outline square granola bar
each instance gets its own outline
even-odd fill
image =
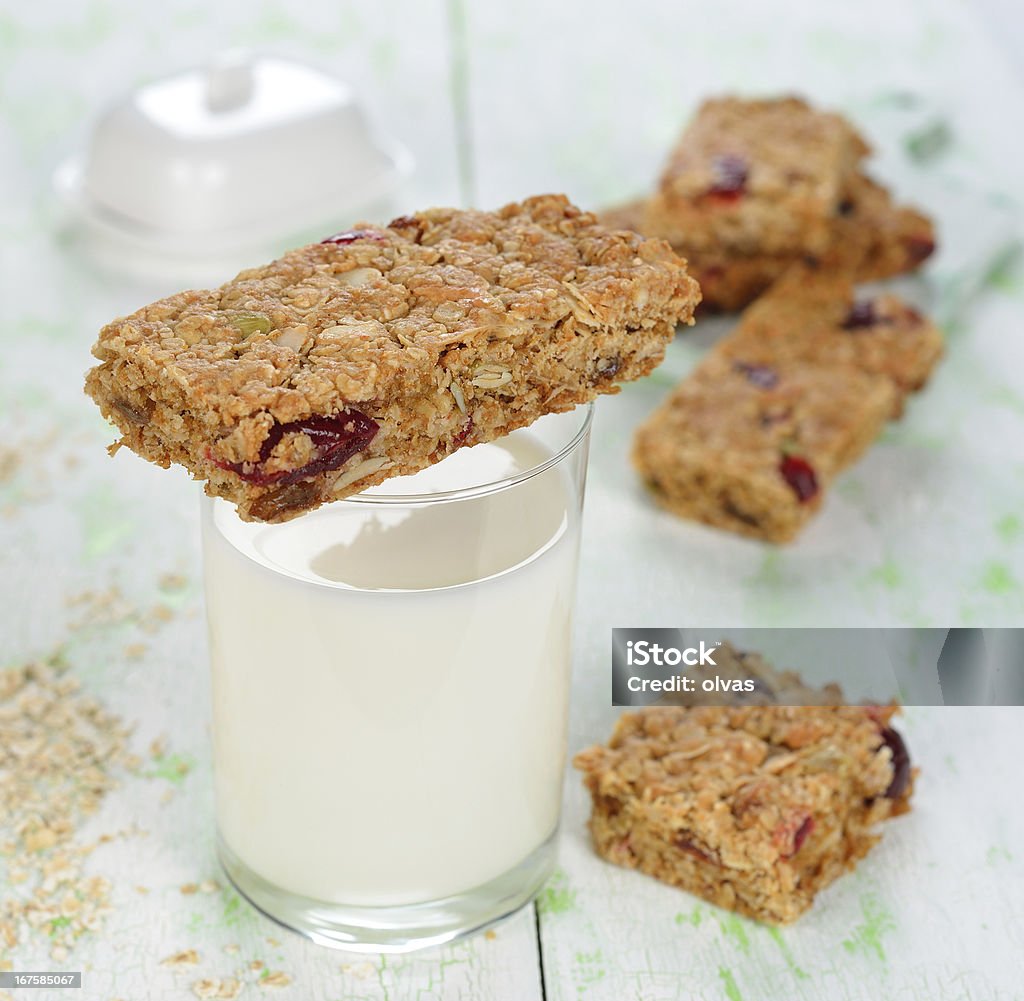
[[[809,908],[818,892],[856,864],[879,839],[875,829],[880,822],[908,811],[914,776],[904,741],[890,725],[895,707],[756,707],[653,708],[621,715],[608,744],[583,750],[574,760],[594,801],[589,827],[597,853],[610,862],[637,869],[721,906],[768,923],[791,923]]]

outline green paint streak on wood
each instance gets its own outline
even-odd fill
[[[606,975],[604,967],[604,957],[600,949],[593,952],[577,952],[574,957],[576,972],[575,978],[578,986],[578,993],[584,988],[603,979]]]
[[[49,923],[49,936],[51,937],[57,933],[61,928],[68,927],[71,923],[71,919],[64,916],[58,916],[58,917],[51,919]]]
[[[1013,387],[998,384],[990,387],[989,392],[990,402],[1000,405],[1019,414],[1024,414],[1024,398]]]
[[[576,903],[576,892],[569,885],[568,877],[564,870],[556,869],[542,890],[537,901],[538,908],[543,916],[564,914],[574,910]]]
[[[233,888],[225,887],[221,890],[222,913],[221,920],[222,925],[227,928],[256,927],[262,919],[255,909],[247,904]]]
[[[126,541],[135,532],[135,524],[128,516],[121,502],[110,486],[104,484],[84,494],[77,506],[83,539],[84,556],[88,560],[93,560],[105,555]]]
[[[877,441],[882,444],[902,445],[919,449],[934,450],[944,447],[947,443],[947,438],[938,434],[925,433],[914,427],[904,427],[892,425],[882,432]]]
[[[179,610],[199,595],[199,588],[197,583],[183,578],[179,580],[175,577],[173,581],[164,581],[159,584],[159,589],[162,599],[162,604],[173,610]]]
[[[1021,262],[1020,247],[1014,247],[1002,260],[998,261],[986,277],[986,285],[990,288],[1005,292],[1014,293],[1024,291],[1024,274],[1019,266]]]
[[[1024,529],[1024,521],[1016,514],[1010,513],[997,520],[994,526],[997,536],[1005,543],[1010,543],[1020,538]]]
[[[743,1001],[742,996],[732,973],[728,968],[720,967],[718,972],[724,988],[728,1001]]]
[[[72,323],[66,320],[52,320],[33,315],[23,316],[15,326],[18,335],[22,338],[36,338],[54,340],[67,340],[75,331]]]
[[[728,940],[730,944],[743,953],[749,953],[751,945],[750,938],[747,930],[750,926],[746,920],[734,914],[730,914],[724,917],[719,917],[718,921],[722,935]]]
[[[704,917],[704,912],[700,905],[696,905],[689,914],[681,913],[676,914],[674,920],[677,925],[688,924],[696,928],[700,926]]]
[[[860,953],[875,957],[883,963],[887,960],[882,938],[896,928],[895,920],[876,895],[868,893],[861,897],[861,906],[863,921],[854,927],[849,937],[842,942],[842,946],[848,953],[855,954]]]
[[[892,560],[887,560],[869,572],[868,579],[890,589],[896,589],[904,584],[904,576],[899,564]]]
[[[772,551],[766,554],[757,572],[748,579],[749,583],[768,585],[780,585],[783,581],[783,575],[781,571],[781,558],[777,552]]]
[[[994,866],[1002,862],[1012,862],[1013,856],[1009,849],[1004,846],[997,846],[989,847],[986,853],[986,861],[988,865]]]
[[[803,968],[798,965],[792,952],[785,940],[780,929],[776,927],[770,926],[765,929],[769,936],[780,950],[787,967],[794,975],[798,979],[808,979],[809,975]]]
[[[147,778],[160,778],[179,786],[195,765],[195,760],[187,756],[174,753],[159,756],[154,759],[154,767],[141,774]]]
[[[7,13],[0,15],[0,51],[11,52],[18,48],[20,42],[21,28],[19,24]]]
[[[672,374],[658,369],[645,377],[622,385],[624,390],[634,391],[638,389],[643,390],[661,390],[674,388],[680,380]]]
[[[981,585],[985,590],[994,595],[1004,595],[1009,594],[1016,590],[1018,585],[1009,567],[1005,564],[997,562],[992,562],[985,567],[981,580]]]

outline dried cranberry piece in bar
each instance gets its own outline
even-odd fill
[[[892,756],[893,772],[893,779],[883,795],[889,799],[899,799],[905,793],[911,778],[911,761],[906,745],[898,731],[886,726],[882,731],[883,744],[889,748]]]
[[[676,837],[673,843],[677,849],[688,854],[701,861],[708,864],[714,865],[718,864],[712,856],[692,842],[684,833]]]
[[[419,243],[423,233],[423,224],[415,216],[403,215],[392,220],[388,224],[388,228],[399,231],[404,235],[408,237],[414,242]]]
[[[848,311],[846,316],[841,324],[843,330],[853,330],[871,327],[884,322],[889,322],[887,318],[879,315],[875,300],[868,300],[856,301]]]
[[[724,154],[712,159],[712,169],[715,179],[709,190],[709,194],[722,201],[734,201],[741,197],[745,191],[749,173],[747,162],[743,157],[732,154]]]
[[[230,463],[211,457],[212,461],[220,468],[232,471],[247,482],[262,486],[274,484],[288,485],[338,468],[354,455],[366,448],[376,435],[379,426],[376,421],[355,410],[350,409],[329,417],[317,417],[273,426],[261,446],[258,463]],[[311,461],[294,470],[278,470],[269,472],[262,468],[284,436],[292,433],[304,434],[312,441],[316,455]]]
[[[815,823],[814,818],[808,815],[795,833],[794,837],[792,854],[796,854],[801,848],[814,829]]]
[[[777,371],[766,365],[757,365],[741,362],[737,362],[735,366],[736,370],[744,374],[748,381],[759,388],[767,390],[776,387],[779,381],[779,377]]]
[[[814,817],[809,814],[796,814],[779,826],[773,834],[773,840],[780,848],[781,857],[787,859],[792,858],[801,848],[815,827]]]
[[[929,258],[935,252],[936,244],[934,238],[927,236],[909,236],[904,242],[909,259],[913,265],[919,265]]]
[[[816,473],[812,465],[804,458],[793,455],[785,455],[778,466],[781,474],[797,496],[801,503],[807,502],[817,494],[819,489]]]

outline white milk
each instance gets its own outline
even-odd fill
[[[404,904],[432,900],[470,890],[508,871],[546,840],[558,825],[565,751],[570,639],[578,541],[569,474],[556,465],[510,489],[467,501],[400,507],[342,502],[279,526],[243,524],[222,501],[206,507],[204,542],[213,685],[213,718],[218,824],[227,845],[250,869],[284,890],[324,901],[361,906]],[[537,465],[551,454],[525,431],[500,441],[467,449],[416,476],[383,484],[379,494],[438,492],[491,481]]]

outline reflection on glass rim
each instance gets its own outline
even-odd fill
[[[553,467],[574,451],[587,434],[592,425],[594,402],[581,405],[585,415],[580,425],[570,440],[555,453],[545,460],[530,468],[501,479],[455,490],[416,494],[383,494],[366,492],[353,495],[335,503],[416,506],[416,505],[445,503],[490,495],[526,481]],[[575,410],[544,416],[564,416],[575,413]]]

